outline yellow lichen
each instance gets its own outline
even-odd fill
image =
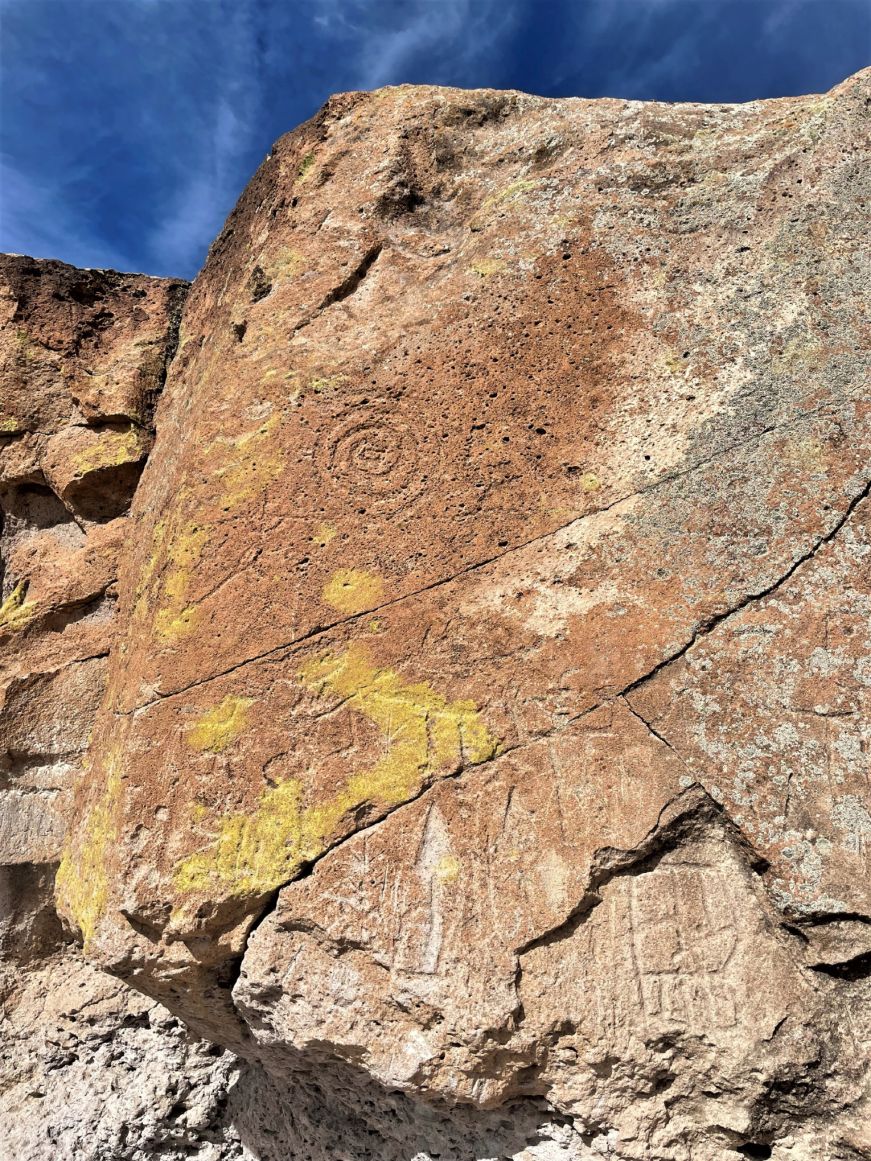
[[[26,601],[27,582],[22,580],[15,587],[6,599],[0,606],[0,629],[16,630],[21,628],[31,619],[36,605],[36,601]]]
[[[305,255],[296,249],[288,248],[266,259],[261,259],[261,266],[270,282],[275,283],[283,279],[290,279],[296,277],[306,269],[308,261]]]
[[[468,225],[474,231],[480,231],[484,226],[491,212],[500,205],[512,202],[537,187],[538,182],[531,179],[518,179],[485,199]]]
[[[0,433],[7,434],[16,433],[21,430],[21,421],[12,416],[2,416],[0,419]]]
[[[191,499],[190,488],[184,487],[176,498],[173,512],[168,519],[158,522],[152,536],[152,552],[141,573],[141,579],[134,598],[134,617],[143,619],[149,608],[154,608],[154,633],[163,640],[174,641],[190,635],[196,628],[200,615],[199,607],[191,598],[191,581],[212,533],[207,520],[208,506]],[[218,500],[225,512],[264,491],[284,466],[283,452],[273,447],[270,440],[278,422],[278,416],[274,416],[258,427],[235,440],[220,436],[202,451],[207,460],[218,460],[210,474],[222,491]],[[195,516],[185,524],[182,519],[192,510]]]
[[[601,483],[597,475],[592,472],[587,472],[582,474],[579,481],[582,491],[588,493],[598,491],[601,487]]]
[[[263,491],[279,473],[285,464],[282,451],[271,446],[270,439],[279,419],[274,416],[254,431],[243,435],[234,442],[228,463],[217,470],[216,475],[225,489],[219,501],[225,511],[233,508]]]
[[[240,735],[246,724],[248,711],[254,699],[226,696],[220,704],[202,714],[187,732],[186,737],[189,744],[196,749],[215,753],[222,752]]]
[[[326,374],[316,374],[305,371],[294,370],[284,375],[289,384],[290,400],[293,402],[311,393],[320,394],[328,394],[339,390],[348,380],[348,376],[342,373]]]
[[[449,883],[453,882],[458,878],[460,870],[460,863],[456,856],[450,854],[446,854],[440,859],[435,868],[435,876],[441,883]]]
[[[336,526],[328,522],[324,522],[318,527],[313,536],[313,540],[318,547],[324,548],[334,540],[338,533]]]
[[[336,374],[328,376],[316,376],[309,379],[308,388],[316,393],[323,394],[334,391],[341,387],[347,380],[347,376],[343,374]]]
[[[117,754],[111,753],[106,761],[107,777],[104,792],[87,817],[82,838],[76,846],[68,839],[56,877],[56,890],[59,907],[79,926],[86,948],[92,938],[100,917],[104,912],[108,896],[108,878],[106,862],[110,847],[117,839],[117,809],[120,797],[121,778]]]
[[[218,886],[236,896],[262,895],[293,876],[301,865],[323,852],[331,835],[366,803],[388,808],[407,800],[419,787],[438,773],[486,761],[497,753],[498,740],[489,732],[474,703],[467,700],[449,702],[425,683],[406,684],[395,671],[374,667],[361,645],[351,645],[344,653],[316,656],[304,666],[299,675],[304,686],[319,694],[330,693],[378,727],[384,738],[385,754],[371,766],[348,777],[344,787],[324,802],[304,803],[301,781],[292,778],[264,792],[252,814],[233,814],[221,820],[211,846],[182,860],[176,870],[176,883],[181,891],[208,891]]]
[[[135,427],[130,427],[127,431],[103,433],[92,446],[73,456],[71,462],[77,475],[83,476],[96,471],[139,461],[146,454],[141,433]]]
[[[384,586],[383,579],[376,574],[359,569],[340,569],[331,578],[324,587],[322,595],[323,601],[339,611],[348,614],[355,614],[379,604],[383,600]]]
[[[155,632],[165,640],[174,640],[189,635],[194,628],[198,614],[197,607],[187,602],[187,598],[193,571],[200,559],[203,549],[209,538],[208,530],[196,524],[190,524],[170,545],[168,552],[168,566],[163,579],[161,599],[163,603],[155,615]]]
[[[485,278],[506,271],[506,264],[503,260],[491,258],[482,258],[474,263],[468,268],[470,272]]]

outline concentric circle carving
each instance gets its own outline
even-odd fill
[[[348,414],[340,418],[321,441],[318,450],[318,466],[330,485],[359,503],[360,507],[381,512],[397,511],[414,501],[422,492],[425,481],[421,476],[416,436],[404,420],[385,409],[368,410]]]

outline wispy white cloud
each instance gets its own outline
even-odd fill
[[[678,99],[740,99],[825,88],[866,62],[871,11],[866,0],[113,0],[52,0],[50,21],[42,0],[0,0],[4,32],[0,42],[4,153],[0,160],[0,246],[80,263],[171,274],[193,274],[257,162],[275,138],[309,116],[332,91],[404,82],[526,88],[536,92]]]
[[[437,63],[458,83],[469,83],[468,68],[498,51],[502,41],[515,25],[522,5],[513,5],[502,0],[412,0],[402,5],[385,6],[377,0],[314,0],[313,21],[326,35],[343,42],[354,54],[352,70],[355,88],[368,89],[405,80],[408,73]]]

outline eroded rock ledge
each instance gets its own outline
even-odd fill
[[[190,292],[121,560],[119,632],[58,879],[58,905],[91,959],[134,985],[247,1063],[233,1091],[235,1127],[257,1158],[619,1158],[630,1161],[861,1159],[869,1154],[869,755],[871,424],[868,403],[867,199],[869,76],[866,72],[823,96],[732,106],[673,106],[405,87],[333,98],[315,119],[278,142],[247,189]]]

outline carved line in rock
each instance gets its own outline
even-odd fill
[[[771,425],[736,443],[703,459],[680,471],[663,477],[646,487],[616,498],[608,504],[588,512],[552,530],[511,546],[502,551],[473,563],[453,574],[436,580],[414,591],[355,612],[348,616],[317,626],[306,633],[237,662],[218,672],[192,682],[180,689],[161,693],[128,710],[112,710],[117,717],[134,715],[160,702],[181,696],[190,690],[206,684],[294,647],[306,643],[339,627],[440,588],[524,549],[558,536],[573,526],[605,514],[636,497],[648,495],[696,472],[702,468],[730,456],[737,450],[776,432],[795,426],[831,408],[833,402],[829,401],[820,406],[803,412],[780,424]],[[136,591],[141,597],[148,582],[142,580]],[[674,658],[670,656],[661,663],[666,665]],[[846,401],[846,396],[834,401]],[[757,599],[753,594],[748,599]]]
[[[658,734],[631,704],[627,695],[670,664],[684,656],[697,642],[733,615],[754,602],[769,596],[793,576],[800,567],[812,560],[819,550],[832,541],[846,524],[858,505],[871,494],[871,480],[858,495],[854,497],[833,528],[791,566],[784,575],[762,592],[749,596],[733,608],[708,621],[693,634],[692,639],[665,661],[609,699],[587,710],[537,738],[537,742],[554,735],[606,705],[616,701],[622,702],[656,739],[665,746],[685,765],[683,758],[665,738]],[[276,908],[281,891],[295,880],[310,874],[319,861],[352,840],[381,826],[393,813],[417,802],[431,790],[431,784],[425,782],[416,794],[388,810],[371,825],[358,829],[304,862],[300,874],[293,875],[274,889],[264,909],[252,925],[245,942],[246,947],[253,933]],[[728,823],[747,851],[751,865],[765,870],[764,861],[753,850],[752,845],[730,818]],[[719,816],[727,817],[721,805],[716,802],[695,782],[689,789],[701,794]],[[500,748],[484,760],[491,761],[523,749],[529,742]],[[585,896],[571,917],[572,921],[596,903]],[[675,799],[662,808],[660,819],[671,809]],[[447,776],[457,778],[464,772],[465,766]]]

